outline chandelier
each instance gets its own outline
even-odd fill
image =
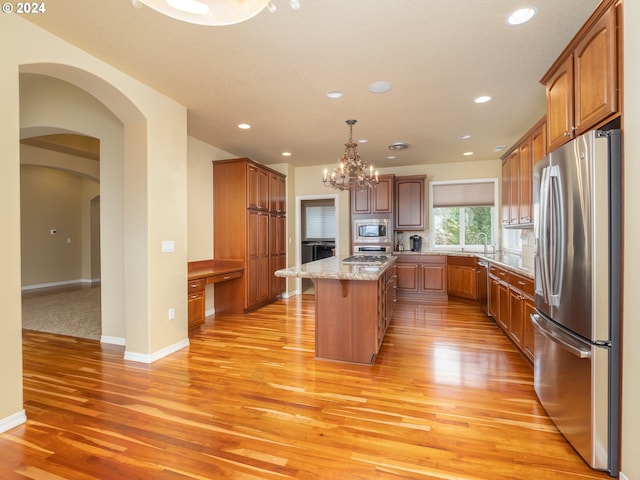
[[[360,190],[368,188],[373,188],[378,182],[378,171],[374,171],[372,166],[367,167],[367,162],[362,160],[357,150],[357,144],[352,141],[352,135],[353,125],[358,121],[351,119],[346,121],[350,128],[349,141],[345,145],[346,149],[339,161],[339,164],[329,176],[328,169],[324,169],[323,182],[325,186],[330,186],[339,190]]]
[[[144,4],[160,13],[178,20],[196,24],[211,26],[221,26],[241,23],[253,17],[266,8],[272,13],[277,9],[270,0],[132,0],[132,4],[137,7]],[[297,10],[300,6],[300,0],[290,0],[290,7]]]

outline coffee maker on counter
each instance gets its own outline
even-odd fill
[[[419,235],[411,235],[410,238],[411,251],[416,252],[417,252],[421,251],[422,245],[422,237]]]

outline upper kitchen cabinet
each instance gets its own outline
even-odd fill
[[[542,118],[502,157],[502,221],[504,226],[515,226],[519,227],[532,225],[533,219],[533,165],[546,155],[545,118]]]
[[[582,133],[602,125],[617,115],[619,110],[618,67],[618,43],[623,35],[618,31],[622,26],[619,0],[604,0],[541,80],[546,87],[547,107],[547,150],[552,151]]]
[[[417,176],[408,176],[396,177],[395,182],[395,221],[394,228],[399,231],[421,231],[425,229],[425,183],[426,175],[419,175]]]
[[[389,214],[393,212],[393,185],[394,175],[379,175],[378,182],[373,189],[367,189],[351,191],[351,206],[352,214]]]

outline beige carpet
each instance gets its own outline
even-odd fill
[[[46,332],[90,339],[99,340],[101,335],[101,305],[100,288],[81,288],[81,289],[34,296],[26,295],[22,302],[22,324],[24,329]]]

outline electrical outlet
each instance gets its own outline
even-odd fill
[[[174,320],[175,318],[175,309],[172,307],[173,308],[169,308],[168,313],[168,319],[170,320]]]

